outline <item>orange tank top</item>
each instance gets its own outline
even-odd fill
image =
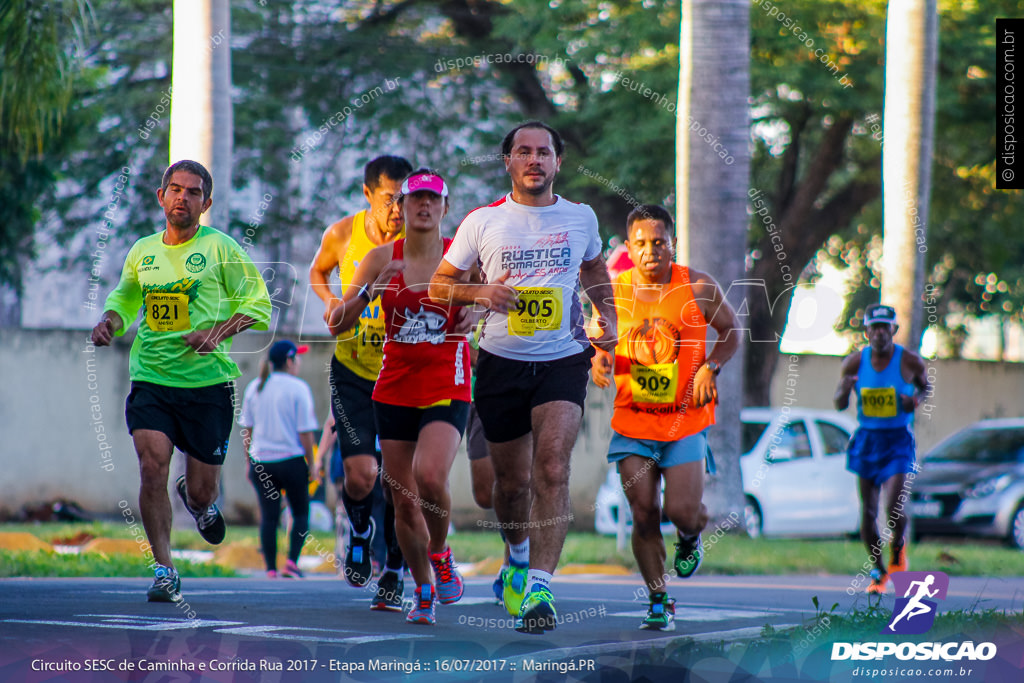
[[[613,284],[618,320],[619,341],[615,351],[614,368],[616,395],[611,426],[617,432],[629,438],[672,441],[698,433],[715,422],[713,403],[696,409],[692,406],[693,382],[696,372],[705,361],[707,323],[692,293],[689,268],[673,264],[670,283],[662,285],[634,285],[634,269],[622,273]]]

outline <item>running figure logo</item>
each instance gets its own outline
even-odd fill
[[[949,582],[948,576],[942,572],[915,572],[907,571],[893,573],[891,577],[893,581],[897,596],[902,595],[896,599],[892,618],[881,633],[912,635],[925,633],[932,627],[937,611],[937,603],[930,599],[945,600]]]

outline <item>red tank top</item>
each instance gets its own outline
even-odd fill
[[[380,300],[386,322],[383,366],[372,395],[374,400],[393,405],[409,407],[426,407],[447,400],[470,401],[470,371],[468,345],[465,335],[453,335],[458,307],[441,306],[431,302],[426,287],[416,292],[405,284],[404,274],[400,272],[392,280]],[[405,238],[394,241],[392,260],[403,259]],[[444,252],[448,250],[452,240],[444,238]]]

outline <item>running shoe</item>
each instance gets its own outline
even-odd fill
[[[388,611],[401,611],[402,607],[404,591],[404,581],[394,570],[386,570],[378,581],[375,599],[371,604],[371,610]]]
[[[433,585],[424,585],[417,588],[414,592],[414,604],[407,616],[407,621],[410,623],[432,625],[436,623],[435,610],[435,590]]]
[[[509,568],[503,566],[492,584],[492,590],[496,600],[496,604],[503,605],[504,577]]]
[[[161,602],[178,603],[183,599],[180,590],[180,578],[177,572],[170,568],[160,565],[155,568],[155,577],[152,585],[147,592],[147,598],[149,602]]]
[[[688,578],[694,575],[702,564],[703,551],[700,534],[690,539],[685,539],[677,532],[677,540],[675,546],[674,568],[679,578]]]
[[[519,613],[515,621],[515,631],[522,633],[536,635],[540,635],[549,630],[553,630],[556,625],[556,615],[553,596],[548,588],[539,584],[534,584],[531,590],[524,599]]]
[[[906,543],[904,543],[893,555],[887,571],[890,575],[897,572],[907,571],[909,566],[906,554]]]
[[[665,593],[656,593],[651,596],[649,609],[646,617],[639,627],[642,630],[671,631],[675,631],[675,601]]]
[[[447,547],[444,552],[436,554],[430,554],[430,560],[433,567],[436,579],[436,591],[439,601],[443,604],[451,604],[456,602],[462,597],[464,589],[462,577],[454,565],[451,548]]]
[[[277,578],[279,573],[275,570],[268,570],[266,573],[267,578],[272,579]]]
[[[375,521],[371,518],[368,532],[365,538],[361,538],[355,534],[354,530],[350,529],[349,536],[350,542],[346,553],[344,569],[347,582],[354,587],[363,587],[370,581],[372,574],[371,545],[375,531]]]
[[[297,566],[296,563],[289,559],[285,563],[284,567],[280,572],[280,576],[284,578],[303,578],[303,574]]]
[[[872,594],[885,594],[887,590],[887,584],[889,579],[889,575],[874,567],[870,572],[871,581],[866,590],[867,593]]]
[[[204,512],[196,512],[191,509],[188,504],[185,479],[184,474],[177,479],[176,486],[179,495],[185,507],[194,518],[199,532],[203,539],[210,544],[216,545],[221,543],[224,539],[226,531],[226,525],[223,517],[216,504],[211,504]]]
[[[513,616],[519,616],[526,593],[529,564],[519,564],[511,559],[509,567],[505,569],[502,576],[503,580],[502,600],[508,613]]]

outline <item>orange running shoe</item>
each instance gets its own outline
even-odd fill
[[[888,568],[888,574],[892,574],[898,572],[907,571],[909,567],[906,554],[906,546],[905,542],[893,556]]]
[[[881,595],[886,594],[889,575],[876,568],[871,570],[870,575],[872,580],[866,590],[867,594],[876,594]]]

